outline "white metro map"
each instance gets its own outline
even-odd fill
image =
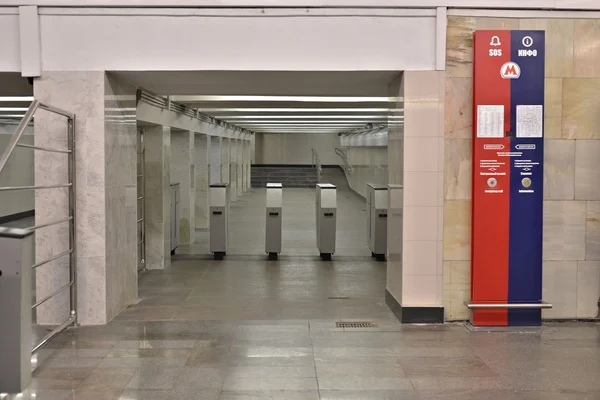
[[[517,105],[516,110],[516,137],[527,138],[539,138],[543,137],[543,105]]]

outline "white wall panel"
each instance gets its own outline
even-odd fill
[[[177,17],[149,15],[128,16],[106,15],[49,15],[44,13],[41,17],[43,70],[311,70],[427,70],[435,68],[436,17],[376,16],[310,16],[271,17],[249,16],[181,16]]]
[[[0,71],[5,72],[19,72],[21,69],[19,41],[19,22],[18,9],[4,9],[0,8]]]

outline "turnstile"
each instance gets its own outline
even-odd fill
[[[0,227],[0,253],[2,257],[0,264],[0,319],[2,326],[0,336],[0,393],[19,393],[24,391],[31,382],[32,322],[31,267],[34,263],[33,256],[34,236],[32,230]]]
[[[171,208],[171,220],[170,224],[171,228],[171,239],[170,244],[171,254],[174,255],[175,251],[179,244],[180,234],[180,183],[175,183],[170,185],[171,195],[170,194],[171,202],[170,200]]]
[[[228,241],[228,225],[229,203],[229,183],[217,183],[210,185],[209,190],[210,218],[210,250],[214,255],[214,260],[222,260],[227,251]]]
[[[328,183],[316,184],[316,227],[317,245],[320,255],[323,260],[330,260],[335,251],[336,239],[336,213],[337,209],[336,186]]]
[[[380,261],[386,261],[387,243],[387,218],[388,200],[387,185],[373,184],[368,182],[366,195],[367,211],[367,241],[373,257]]]
[[[279,252],[281,254],[282,230],[282,183],[267,183],[266,188],[266,227],[265,250],[270,260],[277,260]]]

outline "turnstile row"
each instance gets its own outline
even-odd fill
[[[336,248],[337,192],[335,185],[328,183],[321,183],[316,185],[316,243],[320,256],[324,260],[331,260]],[[387,187],[379,185],[367,184],[367,202],[368,234],[367,240],[373,256],[384,262],[387,249]],[[227,253],[228,241],[229,185],[225,183],[210,184],[210,250],[213,254],[215,260],[222,260]],[[269,260],[276,260],[282,249],[282,223],[283,187],[281,183],[267,183],[266,188],[266,222],[265,251],[268,256]]]

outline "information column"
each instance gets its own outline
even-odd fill
[[[476,326],[537,325],[541,322],[543,211],[543,139],[545,35],[543,31],[476,31],[474,38],[474,50],[473,175],[471,301],[469,305],[472,309],[471,322]]]

